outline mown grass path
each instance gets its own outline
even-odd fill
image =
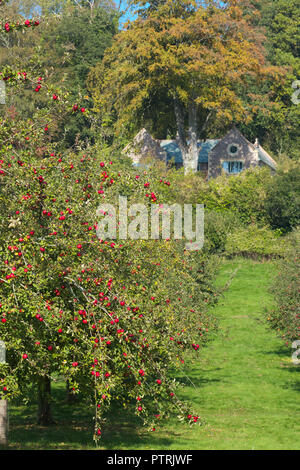
[[[272,297],[268,290],[275,272],[274,264],[235,259],[223,262],[218,278],[218,284],[223,287],[231,278],[231,282],[215,309],[215,313],[220,319],[220,330],[216,337],[190,366],[188,373],[189,380],[182,378],[185,384],[181,395],[192,403],[193,407],[206,422],[203,427],[181,425],[175,420],[158,428],[157,432],[149,434],[141,430],[138,420],[130,418],[127,422],[116,410],[100,444],[102,449],[159,449],[194,450],[243,449],[247,450],[284,449],[300,449],[300,367],[292,364],[291,349],[286,347],[273,331],[268,328],[266,310],[272,307]],[[68,406],[62,398],[65,389],[58,385],[54,392],[56,404],[54,416],[58,422],[58,427],[44,428],[33,425],[33,410],[29,407],[11,408],[12,428],[10,434],[10,448],[53,449],[92,449],[90,422],[81,405]]]
[[[202,359],[189,375],[198,388],[188,387],[183,395],[192,401],[207,422],[206,426],[191,432],[185,432],[181,440],[178,434],[175,442],[171,443],[171,448],[202,449],[300,449],[300,369],[291,362],[291,349],[286,347],[273,331],[268,329],[265,310],[272,306],[272,297],[268,290],[274,274],[274,265],[270,263],[259,263],[248,260],[225,261],[218,277],[218,285],[225,285],[235,271],[231,284],[216,308],[216,314],[220,319],[221,334],[202,352]]]

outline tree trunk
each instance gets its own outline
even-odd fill
[[[178,97],[174,97],[174,108],[176,121],[178,138],[178,143],[182,154],[187,152],[186,138],[185,129],[185,115],[183,107]]]
[[[194,172],[197,171],[198,163],[198,154],[199,156],[197,137],[197,105],[192,99],[189,103],[188,111],[189,123],[189,155],[187,165],[188,169]]]
[[[6,446],[7,444],[7,427],[8,429],[7,420],[7,401],[5,400],[0,400],[0,445],[2,446]]]
[[[197,130],[197,107],[196,103],[192,100],[190,100],[188,108],[188,139],[186,138],[185,125],[185,115],[182,104],[176,96],[174,99],[174,108],[176,120],[178,135],[178,141],[179,147],[181,151],[185,173],[189,171],[193,172],[197,171],[198,161]]]
[[[43,376],[38,379],[38,424],[44,425],[46,426],[54,423],[51,413],[50,401],[51,397],[51,381],[49,377]]]

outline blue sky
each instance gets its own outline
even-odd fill
[[[120,24],[122,24],[126,22],[128,20],[133,20],[137,17],[136,16],[134,13],[133,8],[131,8],[122,16]],[[127,0],[121,0],[121,10],[125,11],[128,7],[128,3]],[[117,3],[117,0],[114,1]]]
[[[126,11],[126,12],[122,17],[120,23],[121,28],[122,26],[122,24],[129,20],[133,21],[136,17],[136,16],[134,13],[134,8],[131,7],[131,8]],[[119,0],[114,0],[116,5],[120,4],[119,3],[119,1],[121,2],[121,10],[125,11],[128,7],[129,0]],[[223,1],[219,1],[220,6],[224,6],[224,2]]]

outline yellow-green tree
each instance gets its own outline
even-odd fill
[[[250,24],[236,1],[228,2],[226,6],[219,5],[215,2],[208,2],[205,6],[186,0],[167,0],[159,2],[149,2],[144,6],[142,2],[137,20],[129,24],[126,29],[117,35],[112,47],[107,50],[103,62],[94,68],[91,73],[89,86],[93,94],[95,107],[115,118],[115,132],[134,131],[142,124],[146,125],[149,117],[151,130],[161,129],[156,122],[168,122],[172,133],[177,134],[185,168],[195,170],[197,163],[197,139],[205,136],[208,130],[218,129],[234,122],[248,122],[251,118],[251,103],[245,106],[241,97],[245,94],[250,81],[256,80],[261,82],[271,75],[275,78],[275,68],[267,67],[261,42],[262,38]]]

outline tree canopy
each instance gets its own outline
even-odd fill
[[[186,164],[194,168],[197,154],[196,141],[238,122],[250,123],[255,106],[246,92],[254,84],[278,81],[281,70],[267,64],[262,43],[264,38],[243,15],[243,11],[235,2],[231,2],[225,7],[209,2],[205,6],[183,0],[173,1],[167,0],[162,2],[152,2],[141,10],[140,16],[124,30],[115,37],[112,47],[106,51],[103,61],[92,70],[89,77],[89,87],[92,93],[95,105],[103,114],[108,113],[115,118],[114,132],[118,135],[128,132],[136,131],[142,124],[147,125],[156,137],[163,138],[168,132],[174,137],[178,134],[181,151]],[[272,106],[272,93],[267,93],[267,106]]]

